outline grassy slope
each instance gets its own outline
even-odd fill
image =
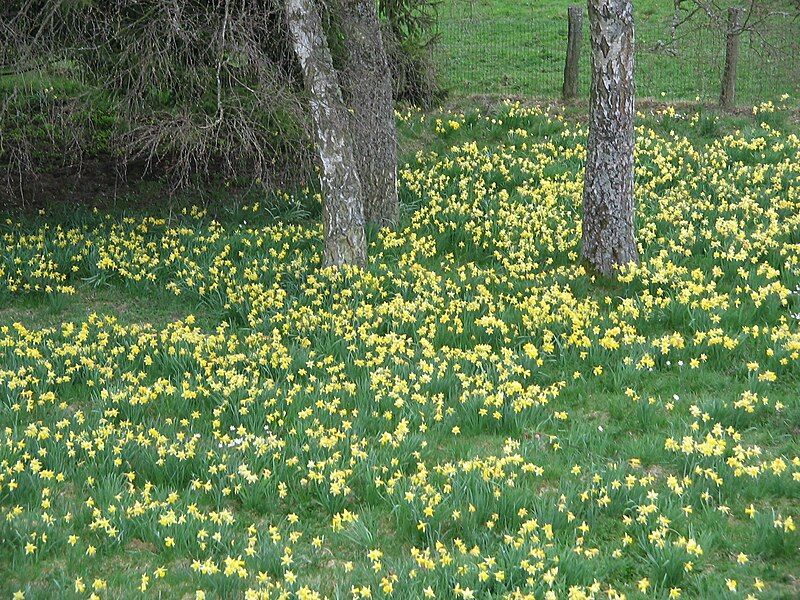
[[[566,0],[524,1],[506,0],[487,0],[468,2],[447,0],[440,11],[442,40],[438,65],[444,84],[455,94],[518,94],[543,98],[558,97],[561,89],[566,31],[566,10],[573,2]],[[724,54],[724,39],[716,32],[704,31],[691,34],[684,43],[683,52],[677,58],[664,53],[642,52],[637,53],[637,84],[639,96],[691,100],[698,96],[705,101],[717,99]],[[785,20],[776,34],[767,35],[767,39],[782,44],[795,43],[795,58],[785,50],[770,56],[760,56],[751,50],[762,43],[743,35],[738,87],[739,101],[746,104],[776,98],[785,92],[797,97],[800,92],[800,66],[796,58],[796,41],[800,34],[800,22]],[[639,0],[634,2],[637,24],[637,44],[640,49],[652,48],[656,41],[667,39],[672,3],[660,0]],[[584,44],[581,81],[584,93],[588,93],[588,26],[584,22]]]
[[[288,501],[236,491],[229,498],[218,493],[226,481],[210,476],[203,461],[157,465],[155,453],[124,454],[124,472],[137,465],[139,492],[144,478],[155,482],[157,499],[175,490],[182,498],[174,506],[179,513],[194,501],[204,510],[226,506],[237,518],[235,525],[205,528],[222,532],[221,545],[202,552],[197,545],[198,526],[159,528],[156,515],[117,520],[121,533],[116,541],[90,527],[91,513],[80,505],[90,496],[102,507],[129,507],[133,499],[106,452],[93,462],[61,467],[71,474],[67,485],[44,484],[25,471],[21,490],[0,489],[0,514],[15,505],[25,506],[24,518],[0,527],[0,536],[12,542],[0,548],[0,595],[22,589],[29,598],[72,597],[76,576],[89,586],[97,578],[105,580],[111,597],[136,598],[142,572],[151,576],[151,591],[176,598],[203,588],[212,597],[233,597],[252,585],[259,569],[281,578],[280,555],[290,545],[299,582],[330,593],[369,583],[377,597],[381,574],[399,573],[397,598],[419,597],[426,584],[434,586],[439,597],[447,598],[457,575],[447,570],[422,575],[418,587],[405,576],[414,566],[408,551],[429,541],[415,526],[423,518],[449,548],[457,536],[495,556],[508,577],[517,576],[520,559],[497,540],[503,531],[515,532],[519,507],[556,528],[555,552],[547,551],[547,567],[560,566],[556,589],[565,594],[568,585],[589,585],[595,577],[638,598],[635,582],[648,577],[657,597],[666,597],[668,587],[681,587],[684,597],[738,597],[727,591],[725,580],[736,580],[740,592],[753,592],[756,577],[768,583],[762,598],[796,598],[797,534],[785,537],[773,528],[772,512],[798,515],[798,483],[767,473],[753,480],[734,478],[719,459],[682,458],[664,449],[664,438],[692,435],[692,406],[701,407],[711,418],[744,434],[744,444],[758,444],[766,456],[798,456],[798,362],[789,363],[777,384],[758,382],[743,364],[765,351],[762,339],[737,353],[711,352],[711,359],[696,370],[677,366],[696,354],[673,350],[671,365],[661,358],[652,373],[623,367],[619,355],[594,347],[588,362],[566,347],[550,352],[531,380],[541,384],[562,380],[569,384],[549,405],[496,425],[461,407],[439,427],[432,419],[427,434],[414,433],[396,449],[369,444],[370,464],[411,474],[420,460],[429,466],[502,455],[508,438],[520,441],[519,453],[544,469],[540,478],[522,474],[513,468],[487,485],[480,477],[460,474],[430,481],[447,499],[433,518],[424,517],[420,506],[374,490],[369,482],[374,472],[358,473],[345,506],[361,515],[358,522],[336,533],[329,525],[339,501],[328,494],[294,490]],[[123,325],[152,323],[157,330],[192,313],[203,332],[211,332],[221,321],[234,324],[229,339],[249,333],[223,306],[198,302],[187,286],[179,299],[164,290],[164,279],[155,286],[103,275],[88,261],[74,280],[78,292],[74,296],[3,295],[0,304],[0,327],[20,321],[32,329],[85,319],[90,311],[115,315]],[[509,140],[510,127],[528,130],[527,142],[544,152],[550,138],[570,146],[576,142],[560,136],[562,125],[546,115],[485,120],[473,114],[440,116],[462,125],[434,132],[436,118],[410,113],[402,129],[410,141],[446,156],[464,155],[449,148],[475,140],[493,150]],[[648,503],[647,492],[657,492],[658,514],[671,518],[674,533],[697,538],[705,553],[694,557],[671,544],[661,553],[647,543],[647,528],[635,528],[633,547],[615,558],[610,554],[627,530],[619,518]],[[719,121],[707,114],[698,121],[666,115],[643,119],[670,148],[685,136],[700,149],[729,132],[741,128],[743,140],[765,134],[753,119]],[[417,266],[454,277],[455,268],[444,255],[456,252],[458,265],[493,263],[458,227],[444,234],[431,233],[438,245],[431,258],[404,246],[399,254],[375,240],[388,261],[403,256]],[[70,407],[44,406],[31,415],[17,414],[0,398],[0,425],[11,427],[17,440],[28,422],[40,419],[49,426],[80,408],[93,420],[112,407],[99,401],[85,383],[55,388]],[[248,557],[249,578],[197,575],[188,567],[193,557],[243,555],[249,522],[261,532],[256,557]],[[639,325],[649,339],[678,330],[688,338],[709,316],[703,311],[668,310]],[[604,486],[627,475],[654,480],[603,509],[579,500],[580,493],[598,489],[591,476],[597,474]],[[141,411],[124,403],[120,407],[173,441],[182,428],[165,420],[189,414],[197,402],[185,401],[168,410]],[[725,310],[724,330],[735,332],[748,324],[775,325],[787,309],[772,304],[751,314]],[[693,461],[724,474],[725,484],[717,488],[698,476],[683,497],[671,493],[665,485],[669,474],[692,476]],[[637,293],[633,288],[572,277],[568,282],[579,299],[614,297]],[[263,256],[240,242],[255,235],[241,230],[241,216],[223,221],[222,240],[209,245],[209,256],[230,242],[249,259]],[[364,416],[355,418],[355,434],[370,439],[391,426],[370,412],[375,398],[361,392],[355,400]],[[184,364],[165,361],[147,373],[197,385]],[[492,346],[504,344],[472,325],[464,334],[439,342],[470,349],[478,336]],[[587,560],[572,553],[581,522],[588,522],[587,546],[602,549],[599,558]],[[43,487],[55,487],[52,511],[59,525],[45,529],[39,522]],[[770,399],[752,415],[731,406],[748,389]],[[549,164],[544,180],[570,182],[573,165],[568,161]],[[414,281],[427,296],[429,284],[400,267],[396,272],[398,293],[413,300],[401,285]],[[28,556],[23,549],[30,532],[46,531],[51,539]],[[208,221],[187,219],[186,241],[208,234]],[[708,272],[715,263],[700,247],[686,265]],[[458,380],[450,374],[424,390],[430,394],[459,388]],[[209,436],[210,406],[204,406],[202,417],[187,429]],[[376,576],[366,555],[376,547],[383,551],[384,571]],[[214,479],[215,493],[193,493],[190,479]],[[555,508],[562,493],[578,518],[572,524]],[[264,534],[272,523],[280,528],[285,541],[271,545]],[[302,278],[312,276],[315,245],[305,257]],[[63,460],[57,443],[42,441],[51,454],[42,460]],[[754,169],[761,158],[743,151],[740,157],[746,169]],[[391,367],[406,381],[418,365]],[[759,510],[758,522],[750,521],[743,512],[751,502]],[[571,262],[563,253],[543,251],[560,266]],[[349,362],[336,346],[313,348]],[[565,280],[544,270],[543,288]],[[290,483],[297,477],[282,465],[275,472]],[[78,517],[68,526],[59,516],[68,508]],[[798,276],[783,272],[779,281],[795,286]],[[496,511],[501,518],[491,531],[483,527]],[[225,428],[239,419],[226,411],[221,415]],[[178,539],[176,549],[164,547],[164,534]],[[449,518],[451,509],[465,513],[462,524]],[[288,543],[289,531],[303,532],[298,543]],[[65,541],[72,531],[81,538],[74,548]],[[287,524],[288,512],[301,516],[298,525]],[[683,573],[685,560],[696,563],[694,573]],[[405,202],[423,202],[404,188]],[[94,558],[85,556],[89,543],[99,548]],[[299,353],[293,372],[305,365],[302,349]],[[317,535],[324,540],[320,551],[310,543]],[[526,183],[516,175],[508,191]],[[162,565],[167,570],[163,580],[153,574]],[[30,220],[23,226],[34,232],[40,224]],[[698,495],[708,488],[714,495],[706,501]],[[696,510],[690,519],[681,509],[688,505]],[[352,574],[343,569],[347,560],[356,564]],[[514,488],[506,484],[512,472],[518,480]],[[751,273],[751,283],[756,286],[764,277]],[[742,551],[749,559],[745,565],[735,560]],[[487,583],[477,597],[489,599]],[[480,276],[468,281],[473,286],[486,282]],[[595,365],[605,366],[603,374],[592,374]],[[628,387],[637,391],[635,400],[625,394]],[[553,416],[563,411],[569,415],[564,422]],[[478,508],[474,517],[467,512],[470,503]],[[53,256],[67,257],[53,245]],[[503,302],[495,289],[492,303]],[[673,241],[678,231],[663,231]],[[734,288],[722,278],[723,291]],[[319,394],[327,403],[337,396]],[[83,481],[91,473],[99,482]]]

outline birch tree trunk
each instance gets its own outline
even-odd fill
[[[322,266],[349,264],[366,265],[366,245],[364,222],[362,188],[354,158],[352,139],[349,132],[350,120],[345,107],[318,10],[313,0],[286,0],[286,10],[293,47],[301,66],[305,87],[309,95],[310,109],[314,123],[317,151],[322,167],[321,179],[324,195],[323,212],[324,246]]]
[[[602,274],[612,276],[615,266],[639,261],[634,228],[634,38],[632,0],[588,0],[592,56],[592,77],[590,95],[590,116],[583,202],[582,256]]]
[[[395,227],[399,214],[397,186],[397,143],[390,68],[382,38],[375,0],[338,0],[338,4],[346,52],[342,70],[342,85],[346,101],[351,111],[351,130],[353,135],[355,155],[364,197],[364,211],[366,221],[375,225]]]

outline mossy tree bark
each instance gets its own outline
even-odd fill
[[[598,271],[607,276],[613,275],[615,267],[639,261],[634,226],[634,28],[632,0],[588,0],[592,73],[590,97],[590,116],[583,203],[582,255]]]
[[[286,10],[293,48],[301,66],[305,87],[309,96],[310,110],[314,124],[317,151],[322,168],[321,179],[324,194],[323,213],[324,243],[323,266],[350,264],[362,266],[366,264],[366,241],[365,237],[362,188],[354,155],[350,119],[344,103],[318,10],[313,0],[286,0]]]

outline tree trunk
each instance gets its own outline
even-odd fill
[[[639,261],[634,228],[634,62],[634,30],[631,0],[588,0],[592,55],[592,76],[590,96],[590,116],[583,203],[582,256],[602,274],[612,276],[615,266]]]
[[[319,14],[313,0],[286,0],[287,17],[294,50],[300,62],[315,129],[317,150],[322,167],[321,180],[324,194],[323,213],[324,245],[323,266],[350,264],[362,266],[366,264],[366,243],[364,225],[362,190],[354,158],[348,113],[344,104]]]
[[[744,10],[740,7],[730,7],[728,10],[728,27],[726,39],[726,52],[724,69],[720,99],[720,106],[724,109],[729,109],[733,107],[735,101],[737,73],[739,54],[741,27],[741,20]]]
[[[392,78],[382,38],[375,0],[339,0],[338,4],[346,52],[342,72],[342,85],[346,101],[351,111],[351,130],[353,135],[356,161],[364,195],[364,210],[366,222],[377,225],[395,227],[399,216],[397,185],[397,153],[396,127],[392,94]]]
[[[568,9],[568,40],[562,91],[562,99],[569,100],[576,98],[579,93],[579,69],[582,39],[583,35],[583,12],[581,6],[570,6]]]

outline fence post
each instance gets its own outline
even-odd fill
[[[579,91],[579,67],[582,37],[583,9],[582,5],[573,5],[568,8],[568,41],[564,73],[564,77],[562,91],[562,99],[567,100],[577,98]]]
[[[725,63],[720,98],[720,106],[724,109],[729,109],[734,106],[735,99],[736,83],[739,54],[741,27],[741,17],[744,10],[740,7],[730,7],[728,10],[728,27],[726,39],[726,50]]]

